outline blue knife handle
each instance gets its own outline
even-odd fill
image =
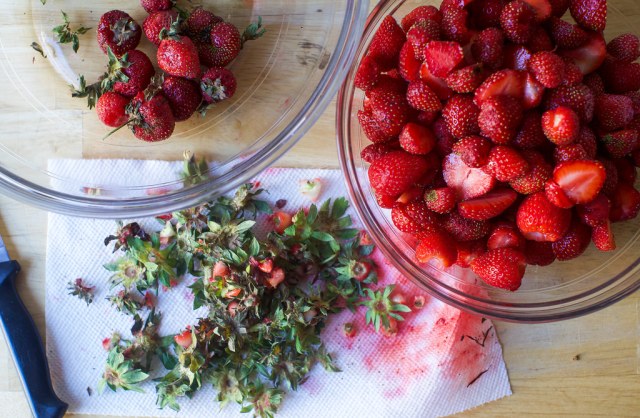
[[[15,280],[21,265],[14,261],[0,263],[0,320],[4,333],[29,401],[32,412],[36,418],[54,418],[63,417],[68,405],[58,398],[52,388],[47,360],[41,339],[34,322],[19,296],[16,289]]]

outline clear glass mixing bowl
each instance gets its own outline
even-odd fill
[[[313,124],[331,101],[349,69],[369,10],[368,0],[291,1],[285,0],[237,0],[178,2],[184,7],[202,5],[242,29],[260,16],[267,31],[264,38],[248,43],[230,67],[238,79],[238,90],[233,98],[218,105],[203,118],[197,116],[177,124],[175,134],[165,142],[147,143],[137,140],[126,128],[104,140],[109,130],[101,125],[94,110],[86,108],[86,99],[72,98],[69,85],[78,83],[78,75],[83,74],[87,80],[95,80],[105,71],[107,59],[97,46],[95,29],[102,13],[114,9],[125,10],[141,25],[146,15],[138,1],[113,1],[48,0],[44,6],[40,0],[2,1],[0,22],[0,192],[48,210],[73,215],[110,218],[150,215],[186,207],[224,193],[248,180],[281,157]],[[107,184],[86,184],[81,173],[55,172],[47,167],[49,158],[180,160],[186,149],[215,163],[208,181],[188,188],[180,182],[155,183],[146,179],[144,173],[114,173],[112,182]],[[80,25],[94,28],[80,38],[80,49],[76,55],[69,44],[59,45],[53,39],[52,28],[62,22],[61,9],[68,14],[73,29]],[[155,49],[144,36],[139,48],[155,57]],[[37,41],[45,51],[46,59],[29,46]],[[100,195],[86,194],[87,190],[100,187]],[[52,187],[53,181],[65,187]],[[156,196],[158,189],[166,194]]]
[[[338,95],[336,122],[339,157],[353,204],[374,241],[387,258],[398,270],[432,295],[456,307],[492,318],[518,322],[538,322],[553,321],[575,317],[601,309],[627,296],[640,288],[640,219],[614,224],[614,231],[618,249],[610,253],[600,252],[591,245],[585,254],[574,260],[554,263],[546,267],[528,266],[521,289],[514,293],[487,286],[467,269],[454,269],[444,272],[430,265],[419,264],[416,260],[411,237],[398,231],[391,221],[389,211],[378,206],[367,176],[367,163],[360,158],[360,151],[370,143],[360,128],[356,114],[362,107],[364,94],[354,88],[354,73],[382,19],[390,13],[399,20],[418,5],[439,5],[441,1],[382,0],[370,14],[357,54],[356,61]],[[607,40],[626,32],[639,34],[640,2],[609,0],[608,24],[605,36]]]

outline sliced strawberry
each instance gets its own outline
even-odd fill
[[[592,230],[592,241],[596,247],[601,251],[607,252],[612,251],[616,249],[616,244],[613,232],[611,228],[611,223],[607,221],[608,222],[595,226]]]
[[[585,75],[594,72],[601,66],[605,59],[606,55],[606,44],[603,35],[595,32],[588,33],[587,41],[579,48],[564,50],[560,52],[561,55],[572,59]]]
[[[399,137],[399,141],[402,148],[410,154],[423,155],[429,154],[436,144],[436,137],[430,129],[416,123],[411,122],[405,125]]]
[[[525,256],[519,251],[512,248],[498,248],[500,249],[491,250],[473,260],[471,264],[472,271],[478,275],[485,283],[498,288],[514,291],[519,288],[526,269]]]
[[[597,161],[582,160],[584,161],[573,161],[562,163],[555,168],[553,175],[553,179],[571,201],[577,204],[583,204],[588,203],[596,197],[604,185],[606,174],[605,169],[601,163]]]
[[[482,239],[470,241],[460,241],[456,242],[458,256],[455,264],[463,268],[469,268],[472,261],[476,258],[482,255],[486,252],[486,240]]]
[[[432,41],[440,41],[440,24],[432,20],[422,20],[411,27],[407,33],[407,42],[410,43],[414,51],[415,57],[420,60],[425,60],[425,51],[428,44]]]
[[[611,199],[611,205],[610,220],[613,222],[618,222],[636,218],[640,209],[640,192],[631,185],[623,183],[619,183]]]
[[[492,250],[499,248],[514,248],[524,252],[525,249],[526,241],[514,223],[508,222],[499,222],[492,228],[487,241],[487,249]]]
[[[578,137],[580,130],[580,121],[578,115],[570,108],[564,106],[560,106],[554,109],[546,111],[542,117],[542,127],[546,137],[552,142],[558,146],[565,146],[574,142]]]
[[[454,91],[458,93],[472,93],[482,84],[489,74],[481,68],[481,65],[474,65],[468,66],[450,73],[446,80],[447,85]]]
[[[382,71],[387,71],[396,67],[399,54],[402,46],[406,41],[406,37],[404,32],[391,15],[387,15],[383,20],[373,38],[369,47],[369,55],[377,61],[380,66]]]
[[[561,86],[548,92],[545,102],[545,109],[551,110],[561,106],[565,106],[570,108],[576,112],[582,122],[589,122],[593,119],[595,102],[594,94],[588,87],[583,84],[568,86]]]
[[[431,73],[426,63],[427,62],[423,62],[420,68],[420,77],[438,96],[442,100],[446,100],[450,98],[453,92],[449,87],[444,79],[437,77]]]
[[[400,149],[400,144],[396,141],[391,141],[393,142],[377,143],[371,144],[362,149],[361,153],[361,157],[365,162],[372,163],[376,160],[385,155],[391,152],[396,151]]]
[[[522,0],[530,6],[531,6],[534,11],[537,22],[542,22],[546,20],[550,17],[552,12],[552,8],[549,0]]]
[[[486,100],[494,96],[503,95],[508,95],[520,100],[524,94],[524,86],[525,78],[524,73],[515,70],[505,69],[492,74],[476,91],[474,99],[475,105],[480,105]]]
[[[371,186],[380,195],[398,196],[421,178],[429,166],[424,158],[401,151],[394,151],[381,157],[373,162],[368,171],[368,175]]]
[[[640,56],[640,39],[636,34],[626,33],[615,38],[607,44],[607,52],[618,61],[629,63],[636,61]]]
[[[563,261],[574,259],[582,255],[589,245],[591,241],[591,229],[583,223],[574,220],[566,234],[559,240],[552,243],[553,250],[558,260]]]
[[[571,208],[575,205],[567,196],[557,183],[551,178],[545,183],[545,194],[548,200],[554,205],[558,207],[563,209],[567,209]]]
[[[505,40],[502,31],[499,29],[494,27],[490,27],[479,33],[474,39],[471,46],[471,52],[474,59],[479,62],[491,68],[496,69],[502,65],[503,61],[503,52]]]
[[[517,192],[521,194],[528,195],[544,191],[545,184],[552,174],[553,169],[539,152],[531,150],[524,150],[522,155],[529,165],[530,169],[525,175],[509,182],[509,185]]]
[[[464,163],[470,167],[475,168],[479,168],[487,164],[488,160],[489,154],[493,146],[489,140],[481,136],[473,135],[464,138],[454,144],[452,151],[460,156]]]
[[[478,168],[473,168],[468,166],[462,161],[461,157],[455,154],[450,154],[444,159],[443,168],[443,173],[444,179],[447,185],[456,191],[457,195],[462,199],[469,199],[480,196],[488,192],[494,187],[495,183],[494,177]]]
[[[458,204],[458,210],[461,215],[467,219],[480,220],[487,220],[495,217],[499,215],[512,205],[516,200],[518,195],[514,190],[506,189],[495,189],[482,196],[472,199],[464,201]]]
[[[441,78],[445,77],[462,62],[464,55],[462,48],[457,42],[433,41],[427,44],[424,50],[425,61],[431,73],[435,76]]]
[[[612,132],[602,137],[601,140],[609,154],[614,158],[622,158],[628,155],[637,147],[638,141],[638,132],[635,130],[620,130],[622,131]]]
[[[423,111],[436,112],[442,110],[442,105],[437,95],[424,80],[416,80],[416,81],[410,82],[407,89],[407,100],[410,106],[411,106],[415,109]]]
[[[402,18],[401,22],[401,26],[406,33],[415,23],[416,23],[422,20],[431,20],[437,23],[441,23],[442,19],[442,16],[439,10],[434,6],[429,5],[427,6],[421,6],[417,7]]]
[[[507,144],[511,142],[517,134],[517,130],[522,121],[522,107],[519,100],[510,96],[495,96],[484,101],[481,106],[481,110],[478,119],[478,123],[482,135],[490,139],[497,144]]]
[[[571,14],[578,24],[586,29],[598,32],[604,31],[606,25],[607,13],[607,0],[571,0],[569,9]]]
[[[550,33],[557,46],[562,49],[575,49],[580,47],[585,44],[588,39],[588,33],[578,26],[555,17],[551,17],[549,24]]]
[[[485,237],[489,231],[489,223],[485,221],[481,221],[463,218],[456,210],[444,215],[440,225],[458,241],[473,241]]]
[[[610,219],[611,203],[608,197],[601,192],[594,200],[584,205],[578,205],[576,212],[580,221],[589,226],[594,227]]]
[[[420,68],[423,62],[416,58],[411,45],[406,41],[400,52],[398,66],[398,70],[402,78],[407,81],[410,82],[420,79]]]
[[[570,225],[571,219],[571,211],[557,207],[550,202],[544,193],[540,192],[526,197],[519,207],[516,219],[518,227],[525,238],[529,240],[555,242],[565,235]]]
[[[458,256],[455,242],[451,236],[444,231],[434,230],[429,230],[420,234],[420,241],[416,249],[416,259],[422,263],[426,263],[432,260],[436,260],[443,267],[451,267],[456,261]]]
[[[524,89],[523,108],[526,110],[537,108],[542,103],[545,91],[545,87],[539,82],[536,79],[532,74],[528,73],[527,72],[525,80]]]
[[[527,265],[547,266],[553,263],[556,259],[556,257],[552,247],[553,243],[549,242],[540,242],[527,240],[524,254],[525,254]]]
[[[443,214],[448,213],[455,208],[457,201],[456,193],[455,190],[449,187],[442,187],[440,188],[432,189],[425,192],[424,197],[424,201],[429,209],[437,213]]]
[[[507,44],[504,48],[504,66],[510,69],[522,71],[526,71],[532,54],[530,50],[523,45]]]
[[[473,100],[470,96],[462,95],[454,95],[447,103],[442,111],[442,115],[449,131],[452,135],[458,138],[462,138],[479,133],[478,121],[478,117],[480,113],[480,109],[475,105]]]
[[[495,145],[490,152],[488,163],[483,169],[488,173],[492,174],[498,181],[505,182],[510,182],[523,176],[529,172],[530,168],[528,163],[518,151],[508,146],[500,145]]]

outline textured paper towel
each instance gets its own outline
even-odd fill
[[[511,394],[500,345],[490,321],[464,313],[423,294],[377,254],[382,285],[396,282],[411,301],[414,295],[424,295],[427,302],[425,308],[407,317],[397,336],[389,338],[376,334],[365,327],[362,313],[345,312],[333,318],[325,329],[323,339],[343,372],[328,373],[318,365],[309,378],[298,390],[287,395],[278,415],[282,417],[425,417],[449,415]],[[116,330],[126,336],[132,324],[130,318],[116,312],[107,303],[109,273],[100,266],[116,257],[103,244],[103,238],[114,231],[115,223],[110,221],[74,218],[50,214],[48,227],[46,312],[47,349],[54,387],[59,396],[69,403],[69,412],[76,413],[137,416],[224,417],[243,416],[236,405],[229,405],[219,413],[213,390],[207,387],[190,400],[184,399],[180,412],[156,409],[153,383],[145,385],[146,394],[107,391],[99,396],[95,389],[103,371],[106,355],[101,346],[101,340]],[[299,179],[322,178],[324,186],[321,200],[347,195],[339,170],[269,169],[257,178],[270,193],[264,197],[272,203],[279,199],[287,199],[285,210],[293,211],[310,203],[297,191]],[[179,170],[179,163],[102,160],[98,161],[52,160],[49,168],[54,172],[91,172],[91,185],[108,184],[114,172],[129,173],[144,172],[146,176],[167,181]],[[159,309],[163,312],[162,335],[176,332],[206,313],[202,310],[194,312],[189,291],[184,283],[159,298]],[[98,288],[95,300],[88,308],[81,300],[67,295],[66,283],[80,276]],[[354,321],[359,333],[351,339],[341,335],[342,324]],[[149,228],[157,225],[154,220],[146,219],[141,222]]]

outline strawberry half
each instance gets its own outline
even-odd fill
[[[560,54],[565,57],[572,59],[577,66],[579,67],[583,74],[587,75],[597,70],[603,63],[606,57],[606,43],[602,34],[594,32],[589,33],[586,41],[582,46],[578,48],[560,51]]]
[[[431,73],[426,63],[427,62],[423,62],[420,68],[420,77],[438,96],[442,100],[446,100],[450,98],[453,92],[449,87],[444,79],[437,77]]]
[[[509,69],[505,69],[492,74],[476,91],[474,98],[474,102],[479,106],[486,100],[494,96],[505,95],[511,96],[517,99],[523,98],[524,94],[524,88],[525,78],[524,73]]]
[[[554,242],[564,236],[570,226],[571,218],[571,211],[559,208],[549,202],[544,193],[540,192],[529,196],[522,202],[518,209],[516,217],[517,225],[524,237],[528,240]]]
[[[611,228],[611,224],[608,220],[605,223],[598,225],[592,229],[592,241],[596,247],[601,251],[607,252],[612,251],[616,249],[616,244],[613,232]]]
[[[428,68],[433,75],[437,77],[444,78],[455,68],[460,64],[464,57],[464,53],[461,46],[457,42],[433,41],[427,44],[424,50],[424,58]]]
[[[456,261],[458,256],[455,242],[450,235],[445,232],[437,230],[430,230],[421,233],[419,243],[416,248],[416,257],[419,262],[426,263],[432,260],[437,260],[442,267],[451,267]]]
[[[526,269],[525,256],[519,251],[512,248],[499,248],[488,252],[474,259],[471,263],[471,269],[476,274],[486,283],[495,287],[511,291],[516,291],[520,286]]]
[[[604,167],[600,162],[596,161],[583,160],[581,161],[571,161],[559,164],[554,170],[553,177],[554,182],[560,187],[568,198],[575,204],[585,204],[595,199],[602,188],[606,178],[606,172]]]
[[[372,163],[368,171],[369,180],[372,187],[377,193],[381,195],[398,196],[419,180],[428,168],[428,164],[424,158],[401,151],[394,151],[381,157]]]
[[[563,146],[568,145],[574,142],[579,134],[580,126],[580,121],[578,115],[570,108],[564,106],[560,106],[556,108],[545,112],[542,117],[542,127],[546,137],[552,142],[558,146]]]
[[[464,201],[458,204],[458,210],[461,215],[467,219],[480,220],[487,220],[496,217],[502,213],[516,201],[518,195],[513,189],[504,188],[490,191],[486,194],[477,198]]]
[[[487,240],[487,248],[490,250],[501,248],[514,248],[522,251],[525,249],[526,241],[514,223],[506,222],[498,222],[491,231]]]
[[[449,154],[445,159],[443,165],[443,176],[447,185],[456,191],[457,195],[462,199],[469,199],[480,196],[488,192],[494,187],[495,183],[494,177],[478,168],[472,168],[465,164],[461,157],[456,154]]]
[[[428,5],[430,6],[421,6],[417,7],[410,12],[402,18],[401,22],[401,26],[405,32],[409,30],[414,24],[422,20],[430,20],[440,24],[442,20],[442,16],[439,10],[434,6]]]

